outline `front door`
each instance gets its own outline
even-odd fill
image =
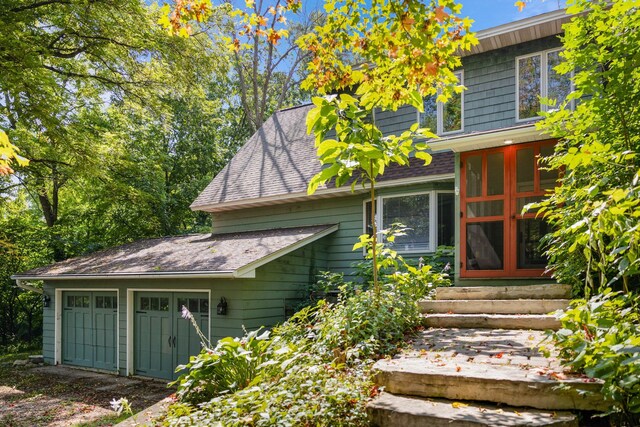
[[[546,260],[540,248],[540,240],[548,231],[548,225],[533,213],[520,214],[526,204],[541,200],[546,192],[556,185],[557,173],[540,169],[537,161],[540,156],[549,156],[553,151],[554,140],[516,145],[486,150],[461,154],[461,277],[472,278],[513,277],[525,277],[538,278],[543,276]]]
[[[135,374],[157,378],[174,379],[180,374],[175,372],[176,366],[187,363],[190,356],[199,354],[201,347],[201,340],[190,321],[182,317],[182,306],[187,307],[204,335],[208,337],[209,321],[209,302],[207,293],[137,292],[135,299]]]

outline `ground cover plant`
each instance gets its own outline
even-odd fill
[[[368,425],[365,409],[366,403],[379,392],[371,379],[371,368],[375,360],[393,354],[402,343],[406,333],[420,326],[421,319],[417,301],[436,287],[450,284],[446,275],[435,271],[428,265],[411,266],[386,245],[378,243],[378,264],[384,268],[378,297],[368,281],[360,287],[343,281],[339,301],[334,304],[321,300],[302,309],[286,322],[272,331],[253,331],[240,338],[221,339],[214,348],[206,348],[186,366],[189,371],[178,380],[178,402],[171,407],[163,423],[170,426],[203,425],[235,426],[240,425],[270,426],[275,425],[353,426]],[[371,237],[365,234],[355,248],[369,246],[368,257],[372,256]],[[394,236],[390,234],[384,240],[387,245],[393,242]]]

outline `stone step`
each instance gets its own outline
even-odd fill
[[[518,300],[428,300],[420,301],[419,304],[423,313],[445,313],[468,314],[480,313],[487,314],[545,314],[560,310],[566,309],[569,304],[569,300],[565,299],[520,299]]]
[[[561,324],[553,315],[527,314],[510,315],[506,314],[439,314],[424,314],[424,325],[428,327],[443,328],[477,328],[529,330],[556,330],[560,329]]]
[[[374,366],[375,382],[389,393],[432,398],[441,398],[453,400],[476,401],[499,403],[517,407],[529,407],[546,410],[575,410],[606,411],[609,407],[600,394],[602,382],[591,382],[579,377],[567,377],[563,374],[539,368],[529,368],[525,366],[519,366],[464,363],[448,363],[444,360],[435,361],[418,358],[379,360]],[[565,384],[569,387],[557,387]]]
[[[542,285],[508,286],[485,286],[436,288],[436,299],[453,300],[473,300],[510,299],[567,299],[571,298],[571,286],[558,284],[546,284]]]
[[[429,427],[514,426],[540,427],[544,426],[565,427],[577,427],[578,423],[575,415],[568,412],[556,412],[531,409],[507,407],[500,407],[488,404],[479,404],[471,402],[456,402],[439,399],[429,399],[391,394],[384,392],[367,405],[367,411],[372,425],[380,427]]]

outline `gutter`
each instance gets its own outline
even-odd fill
[[[39,288],[37,288],[33,286],[23,282],[24,279],[16,279],[16,285],[17,287],[27,291],[31,291],[41,295],[43,295],[43,290]],[[11,278],[14,279],[13,275]],[[38,279],[32,279],[35,280],[40,280]]]
[[[158,279],[162,278],[169,279],[192,278],[233,278],[248,277],[235,270],[227,271],[207,271],[203,272],[189,271],[183,273],[177,272],[155,273],[123,273],[101,274],[65,274],[46,276],[28,276],[14,275],[10,278],[15,280],[19,283],[26,280],[74,280],[97,279]]]

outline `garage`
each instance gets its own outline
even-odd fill
[[[201,349],[201,340],[190,320],[182,318],[182,306],[188,308],[205,337],[209,337],[209,293],[145,292],[135,292],[135,350],[134,354],[136,374],[155,378],[174,379],[180,375],[174,371],[177,365],[188,363],[190,355],[197,355]]]
[[[69,291],[63,293],[62,332],[62,362],[66,364],[113,371],[117,370],[117,333],[118,301],[116,292],[105,292]]]

